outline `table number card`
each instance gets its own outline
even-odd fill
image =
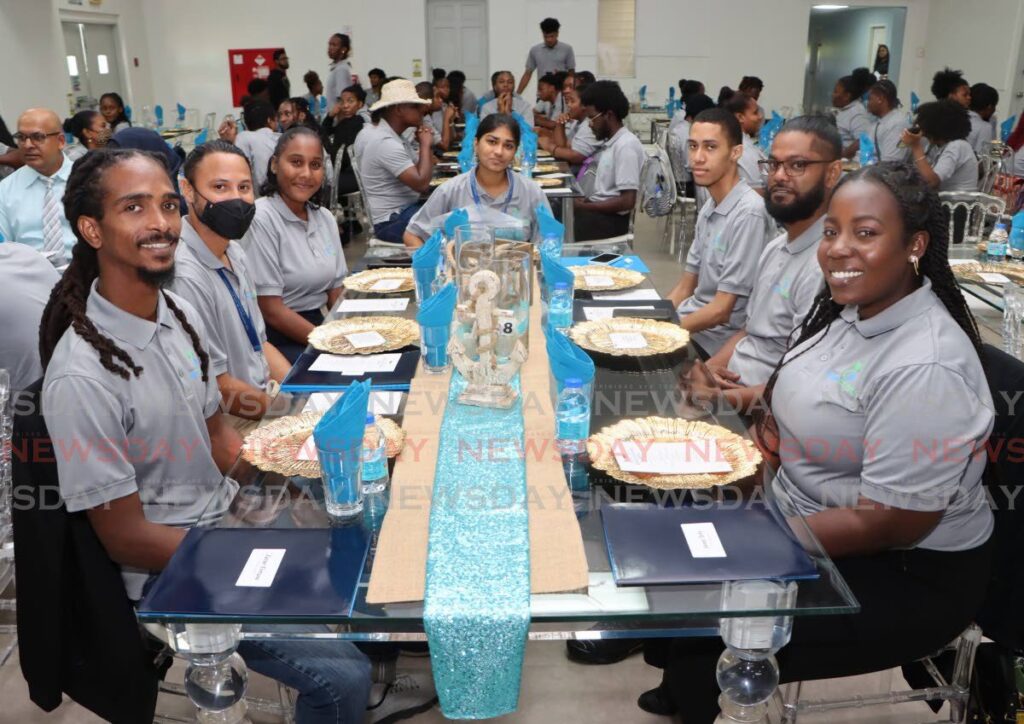
[[[609,334],[609,338],[612,344],[616,349],[623,350],[645,349],[648,345],[647,341],[643,334],[639,332],[613,332]]]
[[[984,272],[978,272],[977,276],[981,278],[984,282],[994,284],[1005,284],[1011,281],[1008,277],[1000,273]]]
[[[668,475],[683,474],[723,473],[732,471],[732,466],[723,456],[716,440],[707,438],[676,441],[641,441],[629,440],[616,443],[612,451],[621,470],[629,472]]]
[[[406,310],[410,301],[407,297],[397,299],[349,299],[343,300],[338,308],[338,312],[361,312],[394,311],[401,312]]]
[[[377,281],[370,287],[370,291],[378,292],[393,291],[399,288],[403,283],[401,279],[395,279],[381,279]]]
[[[401,357],[401,353],[393,353],[363,356],[346,356],[327,354],[321,354],[309,367],[310,372],[336,372],[346,376],[361,376],[371,372],[390,372],[394,371]]]
[[[344,335],[353,348],[358,349],[362,349],[376,347],[383,345],[386,341],[385,337],[378,332],[372,331],[349,333]]]
[[[588,287],[594,288],[614,286],[614,281],[612,277],[603,275],[589,275],[585,275],[585,282]]]

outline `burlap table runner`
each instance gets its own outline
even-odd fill
[[[548,357],[541,322],[539,290],[534,276],[534,299],[530,312],[529,358],[520,371],[525,435],[526,478],[529,516],[531,591],[536,594],[581,590],[588,585],[588,570],[581,534],[561,463],[554,444],[554,411],[551,398]],[[366,599],[371,604],[421,601],[424,597],[430,508],[441,425],[447,401],[450,375],[428,375],[419,370],[411,383],[402,425],[407,434],[406,446],[396,462],[392,478],[389,508],[382,526]]]

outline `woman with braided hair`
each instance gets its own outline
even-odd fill
[[[219,411],[220,393],[204,347],[205,328],[191,305],[160,287],[172,278],[180,228],[179,197],[161,160],[143,151],[100,150],[81,158],[72,170],[64,200],[66,215],[77,238],[69,267],[49,300],[40,329],[40,351],[45,371],[42,395],[43,414],[54,446],[61,495],[69,512],[83,511],[111,559],[120,565],[128,599],[139,601],[201,514],[208,520],[227,510],[238,485],[223,475],[236,458],[240,440]],[[299,690],[295,716],[297,724],[362,723],[370,685],[370,661],[350,643],[339,641],[243,641],[237,649],[250,668]],[[292,626],[292,633],[326,633],[326,626]]]
[[[966,628],[981,606],[988,578],[993,518],[980,480],[985,466],[984,447],[994,422],[993,404],[982,367],[978,331],[949,269],[946,213],[928,183],[908,164],[884,163],[855,172],[840,182],[831,198],[817,255],[828,286],[815,298],[809,315],[766,386],[769,414],[757,423],[758,438],[775,470],[770,490],[784,513],[802,517],[837,567],[862,609],[857,615],[797,618],[790,643],[777,654],[782,682],[850,676],[908,664],[942,647]],[[722,650],[722,642],[678,640],[667,657],[662,685],[640,696],[641,708],[663,714],[680,712],[686,724],[710,724],[718,713],[715,663]]]

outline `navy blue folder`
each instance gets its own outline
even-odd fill
[[[601,507],[606,544],[616,584],[620,586],[638,586],[720,582],[724,581],[762,579],[791,580],[818,578],[819,574],[814,563],[788,530],[784,529],[763,504],[751,504],[739,507],[733,502],[725,506],[703,503],[699,506],[666,508],[652,505],[615,504]],[[681,524],[712,523],[725,552],[726,557],[694,557],[684,535]]]
[[[165,569],[139,605],[138,616],[142,620],[181,616],[191,621],[215,621],[227,617],[239,622],[249,617],[259,621],[271,620],[309,622],[350,616],[369,546],[369,536],[361,525],[318,529],[194,528],[190,530]],[[235,585],[253,549],[286,549],[270,587],[248,587]]]
[[[286,392],[297,392],[338,391],[342,390],[355,380],[361,381],[372,377],[372,389],[407,391],[414,375],[420,358],[420,351],[418,347],[408,347],[401,350],[401,357],[394,371],[388,373],[373,372],[358,376],[349,376],[334,372],[313,372],[308,369],[322,353],[318,351],[304,352],[299,356],[281,385],[281,389]]]

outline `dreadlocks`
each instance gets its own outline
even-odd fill
[[[984,359],[979,331],[952,273],[948,257],[948,212],[937,195],[916,169],[907,163],[886,162],[863,168],[844,177],[837,185],[833,195],[844,185],[852,181],[863,180],[881,185],[894,197],[900,208],[905,242],[909,242],[912,235],[921,231],[928,232],[930,241],[919,263],[921,275],[929,277],[933,291],[972,343],[980,359]],[[806,353],[825,337],[832,323],[838,318],[843,307],[832,300],[827,284],[813,301],[811,310],[800,329],[797,339],[788,346],[787,353],[813,337],[818,336],[816,341],[798,354],[794,358]],[[772,440],[776,431],[774,419],[770,413],[772,394],[779,372],[787,357],[783,355],[765,386],[765,403],[757,418],[756,429],[760,440]]]
[[[58,284],[54,287],[43,313],[40,328],[39,350],[43,369],[47,367],[59,340],[70,327],[98,352],[102,366],[125,380],[142,375],[143,368],[135,364],[131,356],[98,330],[86,313],[86,304],[92,283],[99,275],[97,251],[83,239],[78,227],[78,219],[83,216],[103,219],[103,178],[107,170],[136,157],[148,158],[166,172],[166,166],[159,156],[136,150],[100,150],[86,155],[75,162],[68,180],[63,201],[65,215],[77,238],[70,263]],[[200,363],[203,382],[208,380],[208,356],[202,348],[198,335],[184,314],[169,295],[163,294],[165,302],[189,337]]]

